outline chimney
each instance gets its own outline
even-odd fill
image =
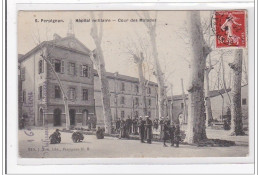
[[[68,29],[67,36],[70,37],[75,37],[74,32],[74,27],[72,21],[71,19],[68,25]]]

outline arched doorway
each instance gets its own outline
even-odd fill
[[[74,127],[75,123],[75,117],[76,113],[75,109],[70,109],[69,111],[70,121],[70,125],[73,125]]]
[[[43,110],[44,109],[40,108],[39,113],[39,118],[38,122],[39,120],[38,124],[39,126],[43,126]]]
[[[53,118],[53,122],[54,126],[61,126],[61,110],[59,108],[55,108],[57,109],[54,109]]]
[[[88,115],[88,109],[87,111],[86,109],[82,111],[82,125],[85,126],[87,125]]]

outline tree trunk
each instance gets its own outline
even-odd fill
[[[211,51],[209,47],[207,47],[203,38],[203,34],[201,26],[200,17],[200,11],[191,11],[188,15],[190,22],[191,39],[192,47],[192,54],[191,69],[190,84],[188,90],[189,94],[189,98],[188,102],[189,104],[188,121],[188,125],[186,139],[187,143],[197,143],[207,138],[206,134],[205,125],[205,118],[206,118],[205,114],[204,97],[204,73],[206,62],[206,57]]]
[[[186,98],[184,90],[183,79],[181,79],[182,91],[183,105],[184,103],[183,113],[183,117],[184,121],[182,122],[187,123],[187,111]]]
[[[210,95],[209,84],[209,75],[211,68],[207,68],[205,71],[205,84],[206,82],[205,94],[206,110],[206,124],[207,126],[211,126],[212,124],[213,119],[211,105]]]
[[[234,61],[233,63],[229,63],[229,65],[232,70],[232,74],[233,80],[231,88],[231,129],[232,135],[242,135],[244,134],[243,129],[242,117],[241,104],[241,90],[242,70],[243,49],[238,49],[236,52]]]
[[[41,57],[47,62],[55,76],[57,80],[61,91],[63,96],[63,100],[65,109],[66,127],[67,130],[71,129],[70,128],[70,120],[69,111],[68,102],[68,98],[64,89],[63,90],[63,86],[60,79],[53,66],[49,59],[47,58],[42,54]]]
[[[110,99],[109,84],[108,80],[106,77],[106,72],[104,60],[102,50],[100,46],[98,46],[96,51],[95,54],[95,58],[94,58],[91,56],[94,63],[96,65],[99,77],[100,84],[101,90],[101,98],[103,110],[104,119],[105,131],[106,133],[111,134],[112,130],[112,115],[110,105]]]
[[[222,71],[222,75],[223,87],[225,91],[226,95],[227,94],[230,104],[231,104],[231,98],[227,90],[227,88],[225,78],[225,69],[223,59],[223,55],[221,55],[221,59]]]
[[[110,100],[109,83],[106,74],[105,64],[103,52],[101,45],[103,33],[103,25],[102,21],[100,24],[99,33],[98,32],[98,28],[96,23],[92,21],[91,35],[93,39],[96,46],[96,48],[94,51],[94,56],[92,51],[90,54],[90,57],[97,69],[99,77],[101,90],[101,98],[103,110],[104,119],[105,131],[106,133],[111,134],[112,130],[112,115],[110,105]],[[94,14],[92,11],[91,14],[92,19],[95,19]],[[99,17],[101,20],[103,13],[102,14],[101,12]]]
[[[164,106],[165,100],[165,88],[163,74],[161,70],[160,64],[158,58],[158,54],[156,41],[156,37],[155,26],[152,28],[150,28],[149,35],[150,33],[150,38],[152,46],[154,62],[156,75],[158,86],[158,102],[159,118],[164,117],[165,117],[165,110]]]
[[[141,52],[141,58],[140,58],[136,56],[134,56],[135,62],[137,64],[138,70],[139,80],[139,84],[141,92],[141,96],[142,102],[143,113],[142,116],[145,115],[146,117],[147,113],[147,108],[146,95],[146,91],[145,80],[143,70],[143,63],[144,57],[143,59],[143,55]]]

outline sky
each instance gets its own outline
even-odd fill
[[[119,72],[120,74],[138,77],[137,67],[134,63],[129,50],[134,51],[142,45],[145,45],[151,62],[152,62],[151,53],[151,47],[147,27],[141,22],[131,22],[131,19],[139,19],[138,15],[143,15],[143,12],[127,11],[104,11],[102,19],[110,19],[112,22],[103,22],[103,32],[102,45],[106,66],[107,72]],[[167,78],[167,85],[173,84],[173,95],[178,95],[182,93],[181,78],[184,80],[184,90],[186,91],[189,79],[189,62],[191,55],[191,46],[188,42],[190,38],[187,28],[188,19],[187,18],[187,11],[161,11],[157,12],[156,31],[157,34],[156,39],[159,60],[162,70]],[[36,46],[35,38],[39,37],[41,41],[51,40],[55,32],[62,37],[66,37],[68,30],[68,25],[71,19],[73,23],[75,37],[83,43],[88,48],[92,50],[96,47],[90,34],[92,22],[84,22],[80,23],[75,21],[77,19],[90,19],[90,11],[20,11],[18,14],[18,53],[23,55]],[[226,76],[228,79],[230,70],[227,65],[233,58],[233,50],[224,55],[224,61],[226,72]],[[211,81],[210,85],[211,89],[216,88],[216,83],[217,79],[216,72],[219,70],[216,65],[216,69],[212,71],[210,77]],[[200,12],[202,21],[209,25],[210,14],[209,10]],[[213,44],[212,62],[216,63],[220,56],[219,52]],[[63,20],[63,22],[57,23],[47,23],[41,22],[41,19],[46,20],[52,19]],[[151,18],[155,19],[155,12],[149,12]],[[156,82],[155,78],[152,74],[150,80]],[[95,17],[98,18],[98,12],[95,12]],[[35,22],[36,19],[40,22]]]

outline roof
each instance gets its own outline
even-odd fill
[[[139,82],[139,78],[129,76],[116,73],[106,72],[106,74],[107,78],[114,79],[116,78],[117,80],[126,81],[138,83]],[[157,83],[150,81],[149,84],[150,85],[158,86]],[[97,69],[96,71],[94,68],[94,76],[97,76],[98,77]]]
[[[76,52],[78,52],[82,54],[89,55],[90,49],[89,49],[76,38],[72,36],[68,36],[63,38],[59,37],[56,37],[56,39],[48,41],[44,41],[39,44],[36,46],[31,50],[25,54],[24,55],[20,54],[18,54],[18,62],[21,62],[28,58],[29,56],[47,45],[49,45],[65,49]],[[73,40],[79,47],[76,48],[76,49],[68,47],[67,44],[68,43]],[[58,34],[54,34],[54,38],[56,35]],[[67,40],[67,42],[65,45],[65,41]]]
[[[209,92],[209,96],[212,98],[213,97],[215,97],[221,94],[224,94],[225,93],[225,89],[220,89],[222,90],[213,90]],[[172,97],[174,98],[173,99],[174,101],[181,100],[183,99],[182,95],[176,95]],[[227,92],[230,92],[231,91],[230,87],[228,90],[227,88]],[[185,94],[186,99],[188,99],[188,94]],[[171,100],[171,97],[168,97],[168,100]]]

